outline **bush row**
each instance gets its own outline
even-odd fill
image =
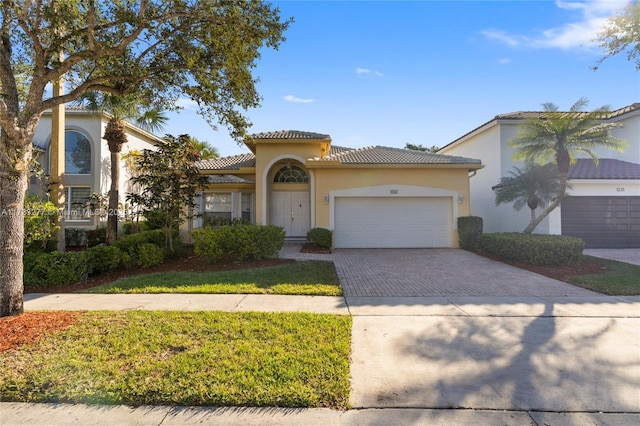
[[[514,260],[533,265],[567,265],[579,262],[582,257],[582,253],[585,247],[584,241],[578,238],[568,236],[512,233],[489,233],[481,235],[480,244],[481,249],[489,253],[505,258]]]
[[[26,253],[24,259],[24,284],[40,287],[63,287],[86,281],[88,276],[101,274],[124,268],[147,268],[162,262],[165,257],[164,248],[164,231],[148,231],[124,237],[111,246],[96,246],[83,251],[40,253]]]
[[[194,230],[192,236],[195,254],[206,258],[211,262],[222,260],[242,261],[247,260],[256,260],[274,256],[281,250],[284,243],[285,232],[282,227],[271,225],[236,224],[217,227],[207,227]]]

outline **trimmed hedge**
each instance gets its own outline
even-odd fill
[[[104,246],[96,246],[86,250],[85,253],[87,261],[89,275],[98,275],[119,269],[123,265],[124,255],[122,251],[118,247],[102,245]]]
[[[332,246],[332,231],[326,228],[316,227],[308,231],[307,235],[307,239],[311,242],[325,249],[330,249]]]
[[[163,229],[143,232],[122,238],[110,246],[102,245],[93,247],[81,252],[25,253],[23,260],[24,270],[23,274],[24,284],[39,287],[63,287],[86,281],[88,275],[97,275],[113,271],[122,268],[147,268],[161,263],[165,259],[164,245],[165,237]]]
[[[515,233],[490,233],[481,235],[480,246],[484,251],[507,259],[511,259],[533,265],[567,265],[579,262],[582,258],[582,253],[585,247],[584,241],[575,237],[556,235],[524,234]]]
[[[234,225],[222,226],[214,228],[209,227],[193,230],[192,235],[195,255],[205,257],[211,262],[222,260],[244,261],[249,260],[257,260],[277,255],[284,243],[285,232],[282,227],[271,225],[264,226],[248,224],[238,224]]]
[[[53,252],[51,253],[42,253],[34,256],[30,255],[24,257],[24,280],[25,284],[42,287],[62,287],[86,281],[89,271],[86,254],[83,252]]]
[[[459,244],[460,248],[467,250],[473,250],[478,248],[480,236],[482,235],[483,229],[483,217],[475,216],[458,217],[458,224]]]

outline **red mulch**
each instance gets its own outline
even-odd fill
[[[76,322],[80,314],[76,312],[28,312],[17,316],[0,318],[0,352],[14,348],[20,345],[35,342],[48,334],[63,330]],[[182,257],[175,259],[170,259],[154,267],[140,271],[139,274],[173,271],[211,271],[249,268],[276,265],[295,261],[288,259],[267,259],[243,263],[234,262],[210,264],[201,258],[194,256],[192,252],[186,252]],[[482,252],[477,252],[477,254],[546,276],[563,281],[569,276],[603,273],[608,268],[597,262],[590,262],[586,261],[575,265],[565,266],[534,266],[512,261],[506,261]],[[105,284],[126,276],[136,275],[135,271],[125,270],[90,278],[87,282],[64,288],[50,289],[26,288],[25,292],[36,292],[67,293]],[[323,249],[311,244],[306,244],[302,251],[308,253],[330,253],[330,250]]]
[[[64,330],[79,320],[80,312],[55,311],[57,312],[29,312],[14,316],[4,317],[0,318],[0,352],[6,351],[24,344],[32,343],[36,342],[49,334]]]
[[[304,243],[301,250],[302,253],[306,253],[325,254],[330,254],[332,250],[323,248],[313,243]]]

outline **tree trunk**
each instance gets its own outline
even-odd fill
[[[15,170],[16,166],[3,155],[0,161],[0,317],[19,314],[23,312],[23,252],[24,230],[24,199],[27,188],[28,180],[27,172],[18,167],[18,171]]]
[[[123,146],[127,141],[124,122],[114,116],[107,124],[103,138],[107,141],[109,149],[111,153],[111,185],[109,193],[106,239],[107,244],[111,244],[116,241],[118,229],[118,216],[120,155]]]
[[[106,236],[106,243],[111,244],[115,242],[117,238],[118,226],[118,215],[119,193],[119,172],[120,152],[111,152],[111,184],[109,193],[108,210]]]
[[[538,224],[552,212],[555,208],[559,206],[563,198],[563,195],[560,195],[549,204],[538,217],[534,220],[524,229],[523,233],[527,234],[531,234]]]

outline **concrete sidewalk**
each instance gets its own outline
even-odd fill
[[[96,406],[61,404],[36,404],[0,403],[0,423],[4,426],[22,425],[55,426],[161,426],[210,425],[244,425],[322,426],[329,425],[342,426],[365,425],[427,425],[431,426],[476,425],[535,426],[539,425],[570,426],[587,425],[616,426],[637,425],[640,418],[637,414],[621,413],[573,413],[506,411],[463,409],[418,409],[414,408],[398,409],[357,409],[346,411],[339,411],[327,409],[265,408],[241,407],[172,407],[146,406],[135,408],[120,406]]]

